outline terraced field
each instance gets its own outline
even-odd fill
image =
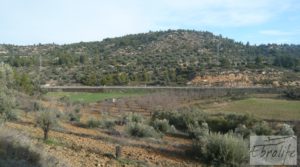
[[[146,92],[140,91],[123,92],[117,91],[119,92],[106,92],[96,93],[78,92],[51,92],[47,93],[47,96],[50,97],[59,98],[66,97],[70,99],[71,101],[76,102],[83,102],[88,103],[95,102],[107,99],[116,98],[127,97],[138,96],[146,94]]]
[[[300,101],[298,100],[292,100],[272,98],[246,98],[248,99],[230,101],[226,102],[215,103],[207,105],[204,108],[205,111],[215,113],[222,112],[224,112],[231,113],[229,112],[245,114],[243,113],[251,114],[260,118],[272,120],[272,119],[277,120],[300,120]]]

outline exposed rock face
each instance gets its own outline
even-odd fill
[[[191,82],[192,85],[211,86],[229,86],[227,87],[233,86],[231,87],[239,86],[243,87],[252,86],[253,84],[253,83],[249,78],[247,75],[238,74],[234,74],[233,73],[229,74],[223,74],[215,76],[210,75],[200,76],[195,77]]]
[[[227,71],[216,73],[208,73],[204,75],[200,76],[196,76],[192,81],[188,83],[189,85],[198,86],[212,86],[233,87],[242,87],[263,86],[272,86],[276,87],[287,86],[300,86],[300,80],[290,81],[284,81],[282,78],[284,77],[284,73],[279,71],[272,70],[268,70],[258,71],[259,70],[251,71],[240,71],[236,70],[238,71]]]

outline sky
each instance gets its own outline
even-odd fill
[[[27,45],[43,43],[50,43],[65,44],[78,42],[99,41],[105,38],[122,36],[130,34],[172,29],[185,29],[201,31],[209,31],[217,35],[221,34],[222,36],[246,43],[257,44],[277,43],[300,44],[300,0],[0,0],[0,43],[23,45]]]

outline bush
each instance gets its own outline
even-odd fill
[[[58,162],[60,161],[54,157],[47,155],[43,150],[42,146],[40,145],[32,144],[34,143],[29,137],[22,133],[9,129],[5,129],[1,128],[0,131],[0,166],[11,167],[33,167],[38,166],[42,167],[53,166],[60,167],[65,166],[67,165],[62,162]]]
[[[100,121],[95,119],[96,118],[90,118],[87,123],[87,125],[89,128],[93,128],[100,127],[101,123]]]
[[[109,129],[113,129],[115,126],[116,125],[114,120],[109,120],[105,119],[105,120],[100,121],[100,127],[103,128]]]
[[[235,114],[231,114],[223,115],[225,114],[220,114],[220,115],[209,117],[207,120],[207,122],[209,126],[211,131],[215,132],[219,132],[226,133],[230,131],[234,131],[240,124],[243,124],[248,127],[252,127],[258,120],[257,120],[253,117],[247,114],[243,115]]]
[[[206,116],[204,113],[196,109],[190,108],[192,109],[189,109],[181,111],[181,112],[184,122],[185,125],[184,125],[188,130],[189,125],[193,125],[196,126],[200,125],[205,122]]]
[[[55,112],[55,117],[58,119],[63,118],[61,119],[65,119],[66,115],[65,116],[65,112],[58,110],[56,111]]]
[[[240,115],[242,114],[229,114],[225,116],[225,118],[229,123],[231,127],[236,127],[241,124],[245,124],[245,125],[250,127],[254,125],[258,120],[253,117],[252,115],[246,114]]]
[[[227,120],[223,117],[225,116],[213,116],[209,118],[208,117],[207,122],[211,131],[214,132],[220,132],[225,133],[229,131],[232,127],[229,127]]]
[[[14,111],[14,107],[16,106],[15,99],[12,95],[12,93],[7,89],[5,90],[0,90],[0,119],[4,122],[8,120],[13,120],[17,119],[17,117]],[[2,88],[0,88],[0,89],[4,89]]]
[[[281,128],[277,134],[280,135],[284,135],[282,136],[286,135],[290,136],[295,134],[294,130],[293,129],[290,125],[286,124],[283,124],[281,127]]]
[[[87,123],[87,126],[90,128],[100,128],[113,129],[115,126],[116,125],[114,120],[109,120],[105,118],[106,119],[98,120],[94,118],[90,118]]]
[[[192,138],[200,139],[200,138],[204,137],[209,134],[209,128],[207,123],[205,122],[200,125],[189,125],[188,130],[189,136]]]
[[[182,114],[177,111],[165,111],[167,112],[162,111],[159,111],[155,112],[152,116],[152,120],[158,119],[162,120],[165,119],[169,121],[170,125],[172,125],[176,127],[176,128],[181,130],[186,129],[187,129],[187,125],[186,127],[185,125]]]
[[[178,131],[175,127],[174,125],[171,125],[169,129],[168,133],[173,134],[177,134],[178,132]]]
[[[160,136],[155,130],[154,128],[148,125],[147,125],[140,123],[136,123],[135,122],[127,124],[126,131],[130,136],[137,137],[156,137]]]
[[[270,135],[272,134],[272,130],[267,122],[263,121],[261,122],[260,122],[254,125],[253,130],[254,131],[256,135]]]
[[[42,110],[43,108],[42,104],[39,103],[41,102],[35,101],[34,101],[32,105],[33,112],[34,110],[35,112],[38,111]]]
[[[193,154],[196,159],[200,159],[211,165],[216,166],[241,166],[247,162],[249,156],[248,153],[248,144],[241,138],[236,136],[231,133],[225,134],[224,135],[219,133],[212,133],[204,137],[194,141],[193,144]]]
[[[288,89],[284,91],[284,93],[286,97],[291,99],[298,100],[300,99],[300,88],[288,88]]]
[[[74,110],[74,112],[79,114],[81,110],[78,105]]]
[[[239,135],[243,137],[244,138],[248,138],[250,136],[251,132],[252,131],[245,126],[246,125],[241,124],[236,128],[235,128],[234,132]]]
[[[80,108],[75,108],[75,110],[68,114],[69,120],[69,121],[74,122],[80,122],[81,115],[80,112]]]
[[[59,97],[59,101],[65,103],[70,103],[71,100],[70,99],[68,96],[64,96],[60,98]]]
[[[151,122],[151,126],[157,131],[164,133],[168,132],[170,129],[169,121],[165,119],[161,120],[159,119],[155,119],[155,120]]]
[[[144,119],[143,120],[143,116],[137,113],[129,113],[129,114],[123,117],[123,120],[124,124],[135,122],[136,123],[142,123]]]
[[[165,111],[155,112],[152,117],[152,120],[158,119],[162,120],[164,119],[168,120],[170,125],[174,125],[176,128],[177,129],[185,131],[187,131],[189,125],[196,125],[201,124],[204,122],[205,122],[206,115],[202,112],[194,108],[184,108],[174,111]]]

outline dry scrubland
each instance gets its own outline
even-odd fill
[[[178,96],[171,92],[113,92],[90,94],[92,93],[71,93],[55,92],[45,94],[41,100],[35,99],[28,100],[27,95],[23,95],[17,99],[20,103],[16,112],[16,119],[3,124],[0,133],[0,153],[8,157],[0,159],[0,163],[12,166],[66,166],[203,166],[208,165],[247,166],[247,149],[248,135],[253,134],[267,135],[272,134],[292,134],[298,130],[298,122],[290,120],[299,120],[300,106],[300,101],[287,99],[280,95],[235,95],[220,97],[198,98],[192,94],[185,93]],[[55,122],[51,127],[47,140],[43,140],[44,134],[40,125],[41,111],[50,110],[54,115]],[[233,154],[227,156],[217,147],[225,147]],[[121,157],[116,157],[116,146],[121,146]],[[17,155],[15,159],[11,159],[11,155]],[[111,100],[115,96],[117,101]],[[24,160],[21,155],[26,155]],[[216,149],[207,149],[212,147]]]
[[[299,134],[300,102],[300,45],[285,45],[269,44],[255,45],[245,44],[204,31],[176,30],[169,30],[129,35],[115,38],[108,38],[98,42],[84,42],[62,45],[54,44],[23,46],[0,44],[0,167],[69,166],[73,167],[114,166],[228,166],[248,166],[248,142],[250,134],[265,135],[286,135]],[[192,89],[186,89],[179,91],[114,91],[98,93],[67,92],[43,92],[41,85],[46,87],[75,85],[82,86],[199,86],[208,88],[197,92]],[[258,91],[258,87],[272,87],[267,91]],[[256,86],[254,91],[265,94],[254,94],[248,87]],[[234,88],[228,91],[214,88]],[[285,92],[276,90],[286,88]]]

